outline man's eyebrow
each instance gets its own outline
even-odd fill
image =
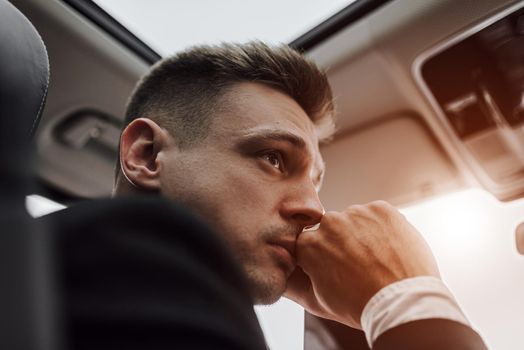
[[[238,148],[246,148],[252,145],[262,144],[268,141],[282,141],[287,142],[301,150],[306,150],[306,143],[303,138],[290,132],[282,130],[272,130],[257,130],[249,132],[241,136],[237,145]]]

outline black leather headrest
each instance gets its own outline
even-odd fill
[[[38,123],[43,108],[49,81],[49,65],[46,48],[37,31],[25,16],[6,0],[0,0],[0,115],[2,126],[17,124],[27,136],[33,133]]]
[[[31,189],[31,151],[30,137],[37,125],[43,108],[48,86],[49,71],[47,54],[40,36],[28,20],[13,6],[5,0],[0,0],[0,311],[0,349],[23,349],[34,350],[48,348],[47,344],[54,334],[45,325],[53,325],[48,313],[50,302],[46,299],[51,295],[45,287],[50,284],[47,269],[39,269],[43,266],[48,266],[44,249],[46,245],[35,239],[39,237],[47,237],[41,228],[36,229],[25,208],[25,196]]]
[[[29,146],[30,136],[34,133],[43,109],[49,81],[49,64],[46,49],[38,33],[26,17],[11,4],[5,0],[0,0],[0,179],[0,191],[4,196],[8,192],[21,192],[16,184],[20,182],[20,176],[24,177],[29,159]]]

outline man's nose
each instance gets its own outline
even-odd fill
[[[313,185],[292,189],[290,189],[289,197],[284,202],[281,209],[281,215],[288,221],[290,221],[297,225],[304,227],[315,225],[319,223],[324,213],[324,209],[321,202],[315,187]]]

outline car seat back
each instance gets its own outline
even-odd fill
[[[54,346],[51,337],[48,307],[49,300],[46,286],[49,282],[45,261],[45,245],[43,232],[36,232],[33,221],[25,211],[25,197],[31,188],[31,171],[32,161],[30,140],[40,118],[47,92],[49,77],[49,64],[45,47],[38,33],[29,21],[11,4],[5,0],[0,0],[0,258],[0,349],[49,349]]]

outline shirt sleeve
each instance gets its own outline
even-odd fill
[[[451,292],[439,278],[428,276],[420,276],[399,281],[385,287],[378,292],[369,300],[364,309],[361,318],[361,324],[366,336],[368,344],[371,348],[374,341],[383,333],[392,328],[405,323],[418,320],[435,318],[452,320],[470,326],[469,322]]]

